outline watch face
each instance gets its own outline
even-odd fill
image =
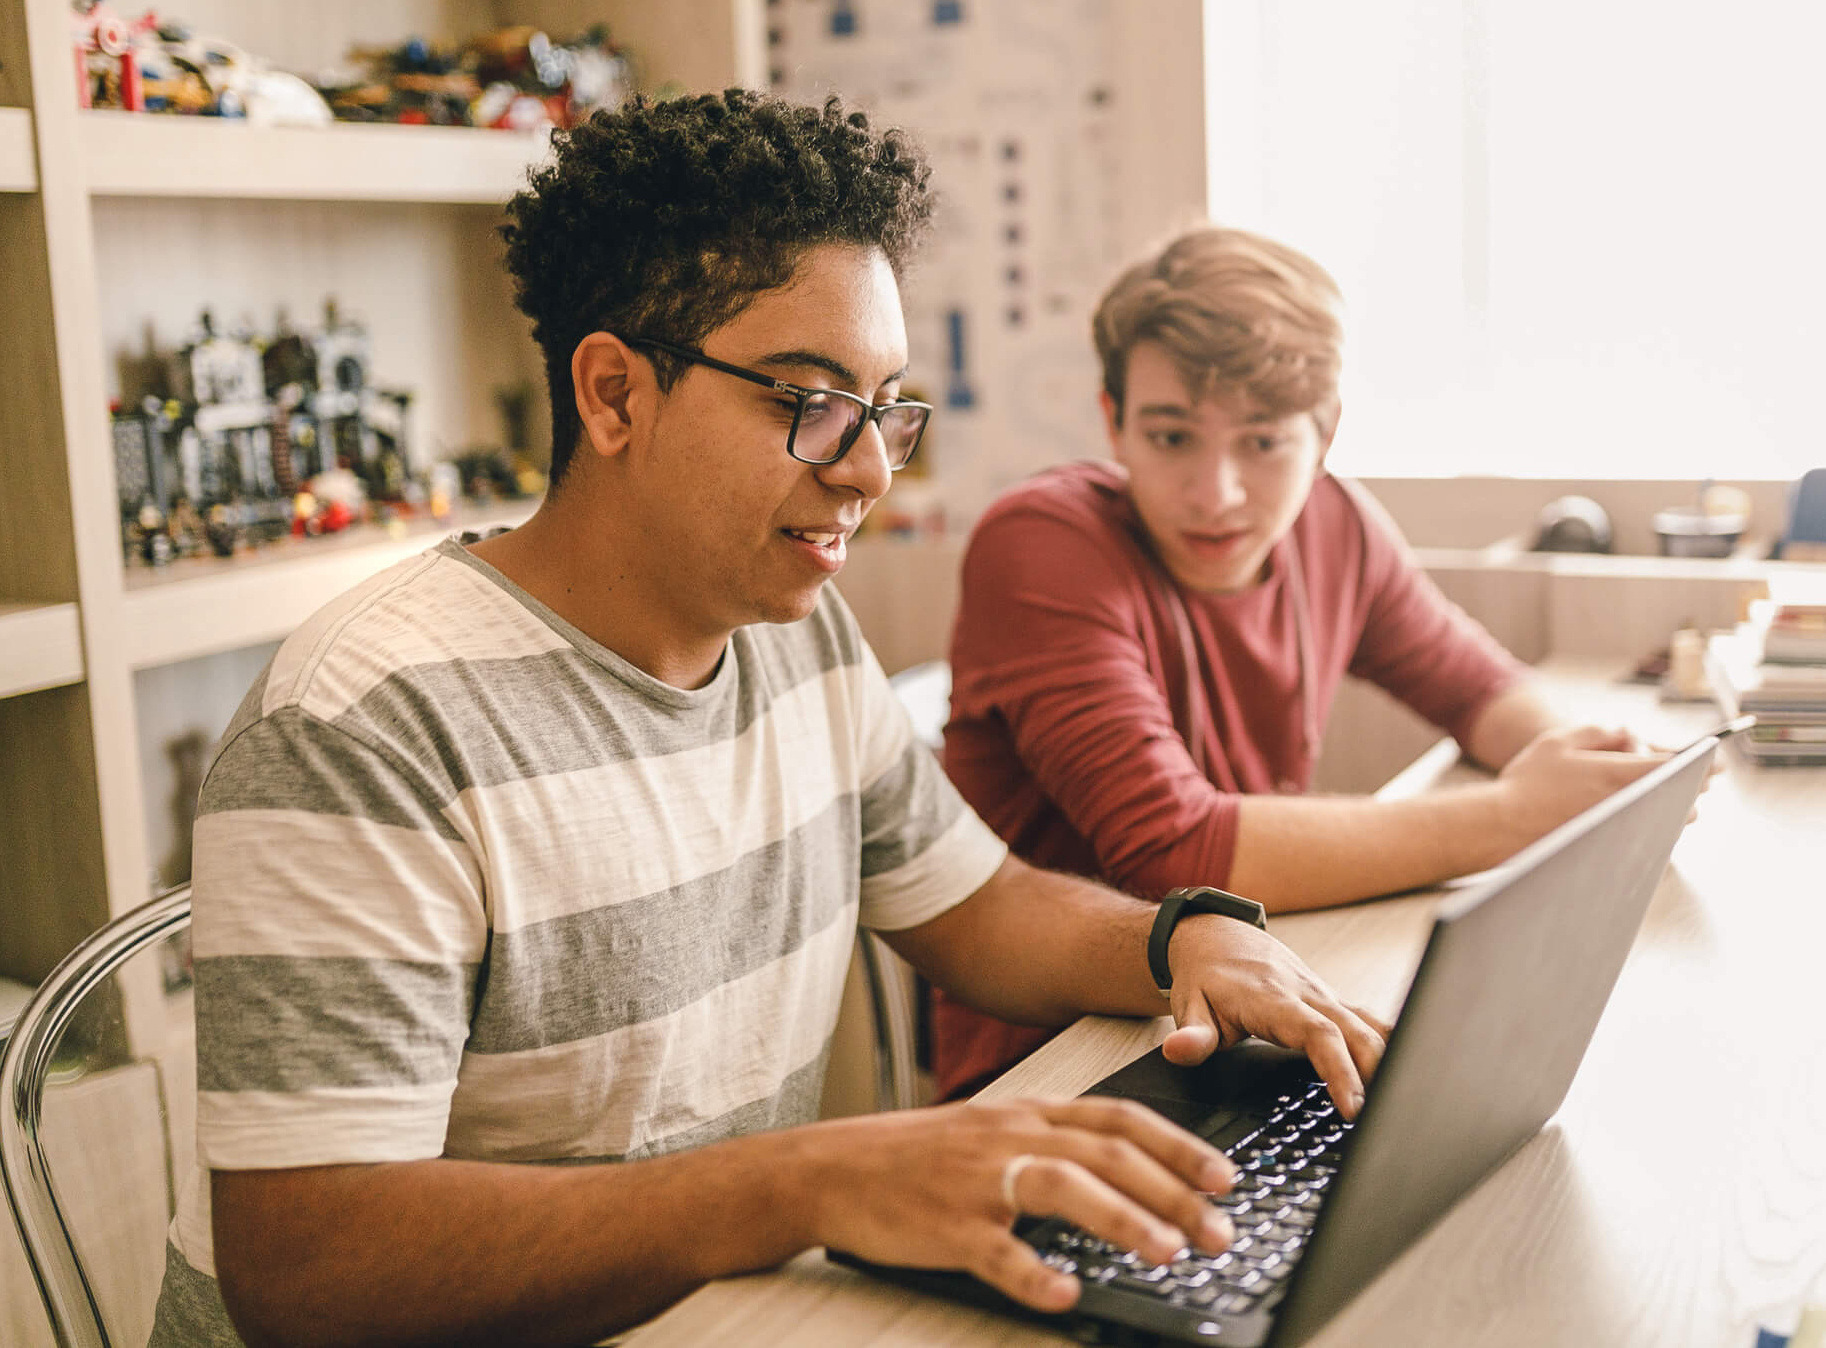
[[[1261,928],[1266,928],[1266,910],[1259,902],[1210,887],[1200,887],[1188,893],[1188,905],[1192,910],[1213,912],[1244,921]]]

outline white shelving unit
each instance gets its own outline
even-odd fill
[[[279,640],[330,599],[376,573],[413,556],[449,532],[517,525],[532,513],[531,502],[508,504],[493,510],[476,509],[446,523],[429,522],[392,532],[371,527],[333,538],[280,543],[251,556],[228,559],[190,559],[165,568],[129,572],[123,610],[122,642],[129,667],[138,670]]]
[[[468,128],[341,124],[323,128],[255,127],[232,121],[89,111],[78,117],[79,141],[90,193],[97,196],[259,199],[499,205],[521,187],[527,167],[546,153],[546,136]]]
[[[42,604],[0,604],[0,698],[9,698],[32,692],[80,683],[84,675],[79,618],[75,604],[69,603]]]
[[[37,171],[32,139],[32,121],[30,111],[22,108],[0,107],[0,192],[34,192],[37,187]]]
[[[282,310],[306,323],[328,295],[369,323],[377,377],[415,389],[414,439],[421,452],[446,454],[500,439],[493,390],[538,378],[539,364],[498,263],[500,208],[547,149],[546,137],[477,129],[354,125],[280,129],[204,119],[78,110],[67,0],[0,0],[0,273],[6,276],[8,311],[0,342],[0,819],[0,977],[35,982],[86,932],[146,898],[151,877],[169,863],[170,812],[185,794],[169,746],[227,721],[250,660],[335,594],[429,545],[446,527],[428,524],[394,534],[373,526],[224,560],[190,560],[154,570],[122,561],[107,402],[136,392],[134,368],[153,350],[171,350],[202,307],[261,328]],[[520,22],[565,35],[605,21],[635,55],[644,86],[703,91],[765,83],[763,0],[332,0],[304,8],[278,0],[191,0],[184,18],[290,69],[320,70],[353,46],[454,38]],[[470,510],[449,527],[482,528],[525,518],[531,502]]]

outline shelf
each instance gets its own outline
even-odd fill
[[[23,108],[0,107],[0,192],[35,192],[38,185],[31,113]]]
[[[250,126],[237,120],[88,110],[77,118],[89,192],[102,196],[289,199],[294,200],[502,204],[523,185],[525,170],[546,150],[547,136],[477,128],[342,124],[316,128]]]
[[[376,573],[425,550],[448,533],[520,524],[537,506],[530,500],[471,508],[442,523],[427,520],[394,534],[378,526],[363,526],[335,536],[285,541],[229,559],[189,558],[161,568],[132,567],[125,575],[124,644],[129,665],[137,670],[282,639],[326,602]]]
[[[85,677],[78,614],[75,604],[0,604],[0,698],[80,682]]]

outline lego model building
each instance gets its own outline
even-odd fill
[[[114,452],[124,551],[155,565],[208,548],[226,557],[244,542],[258,545],[286,534],[331,532],[358,518],[367,501],[404,504],[416,494],[408,441],[409,393],[374,388],[370,379],[367,333],[341,317],[331,303],[322,330],[308,334],[283,329],[271,342],[217,332],[211,314],[203,313],[198,334],[170,363],[170,397],[148,396],[134,410],[114,410]]]
[[[361,480],[371,501],[400,502],[409,498],[412,470],[407,434],[411,394],[372,386],[368,336],[363,326],[343,318],[333,300],[326,303],[324,325],[315,335],[284,332],[265,350],[265,389],[275,404],[288,410],[287,429],[294,446],[298,481],[335,467],[350,471]]]
[[[242,538],[258,544],[288,532],[291,515],[290,497],[282,491],[274,460],[274,407],[266,393],[261,348],[249,335],[217,335],[210,313],[203,313],[200,336],[180,351],[174,370],[177,398],[187,409],[196,434],[196,465],[194,475],[187,475],[188,497],[206,519],[206,540],[219,555],[229,555]]]

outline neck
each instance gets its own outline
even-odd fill
[[[649,566],[653,550],[642,546],[638,533],[601,527],[609,513],[579,489],[549,494],[530,520],[510,532],[472,545],[469,550],[595,641],[661,682],[686,690],[701,687],[715,674],[731,632],[695,629],[670,606]]]

